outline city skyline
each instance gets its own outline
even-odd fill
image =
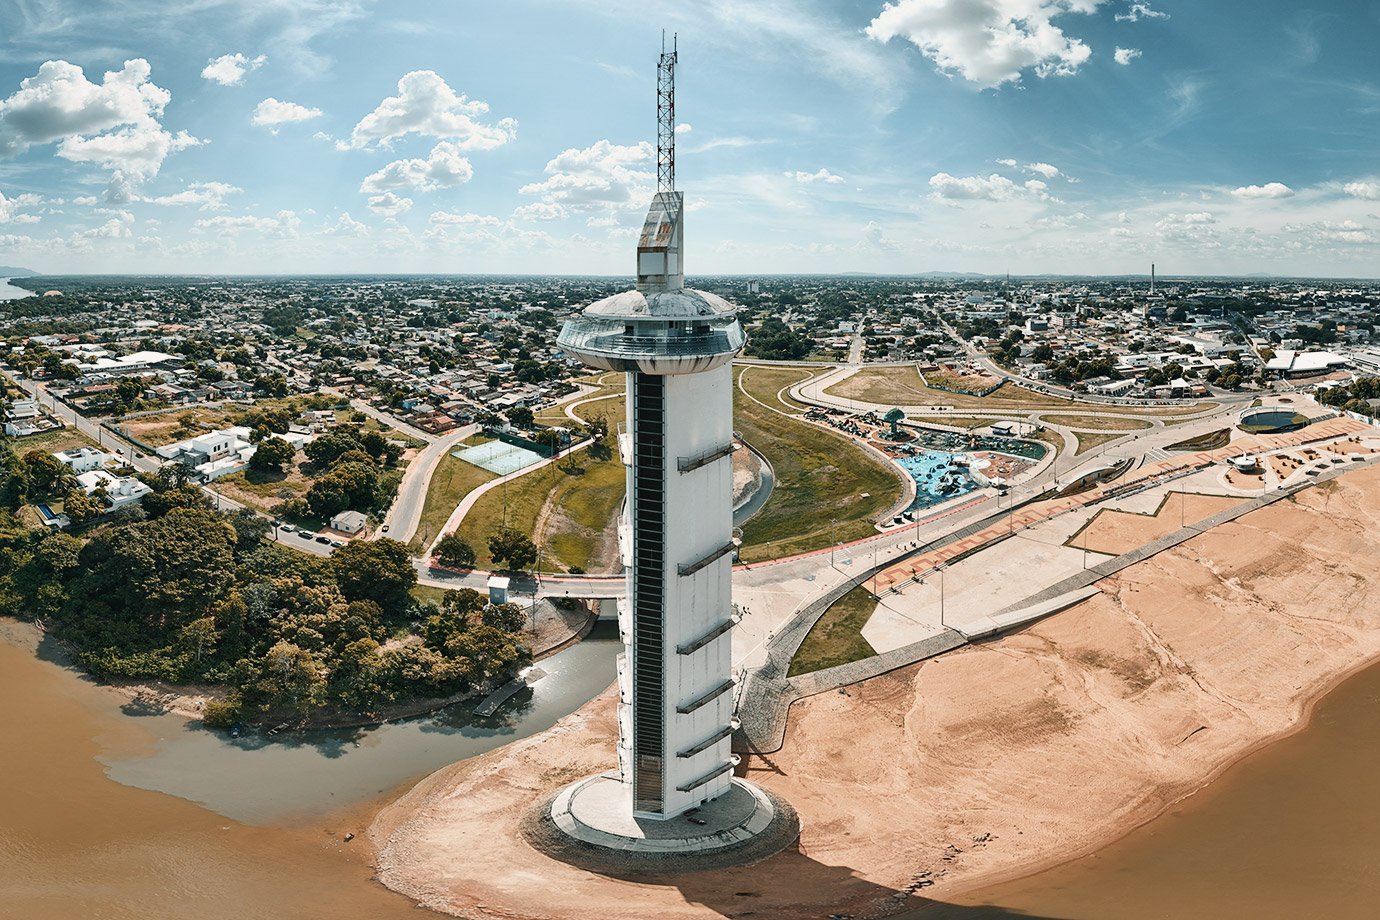
[[[0,15],[8,40],[0,71],[0,262],[47,272],[377,272],[630,274],[627,249],[655,183],[647,48],[665,25],[690,60],[678,140],[687,155],[678,183],[696,196],[686,228],[696,248],[688,274],[809,272],[1143,274],[1152,260],[1180,274],[1370,277],[1380,273],[1380,183],[1373,165],[1380,91],[1364,64],[1380,13],[1256,5],[1245,13],[1184,4],[1086,0],[769,4],[560,4],[532,1],[493,8],[369,3],[21,4]]]

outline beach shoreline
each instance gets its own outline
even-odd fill
[[[1380,617],[1367,616],[1366,562],[1377,552],[1377,472],[1360,470],[1339,480],[1348,496],[1324,516],[1326,497],[1315,490],[1253,513],[1101,582],[1101,595],[1025,629],[844,689],[797,702],[781,753],[746,758],[745,776],[793,802],[804,824],[799,851],[748,869],[657,880],[604,879],[522,851],[506,833],[518,802],[529,802],[558,777],[606,768],[613,755],[613,696],[606,693],[541,736],[436,773],[381,811],[372,828],[382,882],[434,909],[470,916],[712,917],[731,913],[745,891],[757,911],[782,918],[841,912],[884,917],[927,907],[933,899],[969,901],[985,887],[1022,878],[1097,852],[1211,785],[1238,762],[1307,726],[1319,701],[1346,679],[1380,660]],[[464,852],[479,827],[501,857],[479,859],[462,878],[446,868],[447,853]],[[543,890],[564,892],[559,905],[514,892],[517,878],[541,878]],[[618,910],[596,908],[617,895]]]

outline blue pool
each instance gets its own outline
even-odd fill
[[[916,481],[916,497],[908,510],[912,511],[932,507],[948,500],[976,490],[979,486],[964,463],[964,455],[937,451],[920,451],[914,455],[899,457],[895,460]]]

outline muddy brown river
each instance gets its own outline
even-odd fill
[[[196,769],[182,739],[165,737],[166,726],[122,713],[120,697],[34,655],[31,632],[0,622],[0,917],[22,920],[244,920],[388,920],[426,916],[373,881],[363,840],[344,843],[346,833],[362,835],[381,796],[364,792],[388,775],[375,765],[364,783],[332,778],[342,791],[335,810],[306,809],[287,826],[237,821],[193,802],[196,778],[181,777],[177,795],[115,781],[112,774],[155,787],[168,768],[140,768],[166,757],[180,771]],[[1231,767],[1218,781],[1163,816],[1089,857],[980,893],[963,904],[926,910],[920,916],[1094,918],[1372,918],[1380,898],[1380,667],[1372,667],[1342,684],[1319,703],[1309,727]],[[268,776],[248,758],[242,762],[254,784]],[[403,733],[378,745],[413,744]],[[223,811],[238,795],[221,792]]]

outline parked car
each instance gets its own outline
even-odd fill
[[[303,529],[299,534],[302,539],[309,540],[313,539],[313,535],[309,532]]]
[[[316,537],[316,542],[326,545],[330,545],[332,541],[326,536],[322,535]]]

